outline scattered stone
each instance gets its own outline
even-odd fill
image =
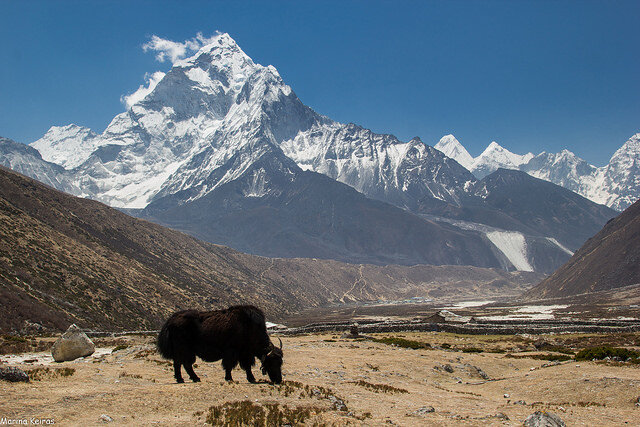
[[[28,374],[24,371],[18,368],[12,367],[0,367],[0,379],[11,382],[29,382],[29,378]]]
[[[94,353],[95,349],[94,344],[80,328],[73,324],[67,330],[54,344],[51,350],[53,358],[57,362],[61,362],[74,360],[78,358],[88,356]]]
[[[105,423],[112,422],[113,420],[111,417],[105,414],[102,414],[99,418],[100,421]]]
[[[526,402],[523,400],[518,400],[513,402],[514,405],[526,405]]]
[[[549,347],[550,345],[548,342],[543,339],[539,339],[535,341],[534,340],[533,346],[538,350],[542,350]]]
[[[332,405],[332,409],[343,412],[347,412],[349,410],[348,409],[345,403],[340,399],[333,395],[329,395],[329,399]]]
[[[489,380],[490,378],[483,370],[473,365],[466,363],[465,362],[464,366],[469,372],[471,376],[476,376],[481,378],[485,380]]]
[[[640,397],[638,397],[635,401],[635,406],[640,406]]]
[[[31,334],[43,332],[45,329],[45,327],[39,323],[35,322],[31,322],[30,320],[25,320],[22,329],[19,331],[23,334]]]
[[[554,414],[549,412],[536,411],[528,417],[524,422],[524,427],[566,427],[566,425],[561,418]]]
[[[501,419],[504,420],[510,420],[510,418],[505,414],[501,412],[500,412],[496,414],[495,413],[495,418]]]
[[[412,415],[415,415],[422,416],[428,413],[432,413],[435,412],[435,408],[432,406],[423,406],[412,413]]]
[[[452,373],[454,372],[454,370],[452,366],[448,364],[444,364],[446,365],[442,365],[442,369],[447,372]]]
[[[502,396],[505,398],[510,398],[510,395],[506,393]]]

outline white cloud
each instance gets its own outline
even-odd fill
[[[144,79],[145,77],[145,85],[140,85],[138,89],[129,95],[125,95],[121,96],[121,102],[129,109],[135,104],[145,98],[148,94],[152,92],[158,83],[165,75],[165,72],[158,71],[152,74],[146,73]]]
[[[177,42],[159,37],[160,36],[153,35],[150,41],[149,41],[143,45],[143,50],[146,52],[150,50],[157,52],[156,55],[156,59],[160,62],[164,62],[167,58],[173,63],[188,56],[196,52],[202,47],[212,42],[219,33],[216,33],[215,35],[208,38],[203,36],[202,33],[197,33],[196,37],[182,42]]]

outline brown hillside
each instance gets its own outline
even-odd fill
[[[534,288],[524,294],[522,298],[529,299],[563,297],[595,292],[610,290],[640,283],[640,201],[637,201],[621,214],[607,223],[603,229],[590,239],[575,253],[570,260],[549,277]]]
[[[202,242],[192,237],[143,220],[136,219],[100,203],[67,195],[7,169],[0,169],[0,331],[20,330],[30,322],[38,322],[48,328],[65,329],[71,321],[81,326],[109,330],[132,330],[158,327],[166,316],[176,310],[189,307],[204,308],[221,307],[235,303],[250,302],[262,306],[273,321],[301,309],[335,302],[402,298],[420,295],[475,296],[479,291],[497,294],[519,293],[541,276],[533,274],[510,273],[489,269],[445,266],[383,267],[306,259],[273,259],[243,254],[228,248]]]

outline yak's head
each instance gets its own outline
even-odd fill
[[[270,379],[273,383],[278,384],[282,382],[282,369],[283,360],[282,341],[278,338],[280,342],[280,347],[278,348],[271,343],[267,353],[260,359],[262,363],[262,373],[268,375]]]

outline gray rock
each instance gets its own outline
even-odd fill
[[[99,418],[100,421],[105,423],[112,422],[113,420],[111,417],[105,414],[102,414]]]
[[[435,408],[432,406],[423,406],[414,412],[414,414],[418,415],[422,415],[435,412]]]
[[[74,323],[68,329],[54,344],[51,350],[53,358],[57,362],[71,361],[81,357],[85,357],[94,353],[95,349],[94,343],[88,338],[86,334],[79,329]]]
[[[554,414],[549,412],[536,411],[528,417],[524,422],[524,427],[566,427],[566,425],[561,418]]]
[[[337,396],[330,395],[329,398],[330,401],[334,410],[345,412],[349,410],[343,400],[336,397]]]
[[[28,374],[24,371],[18,368],[12,367],[0,367],[0,379],[11,382],[29,382],[29,378]]]

